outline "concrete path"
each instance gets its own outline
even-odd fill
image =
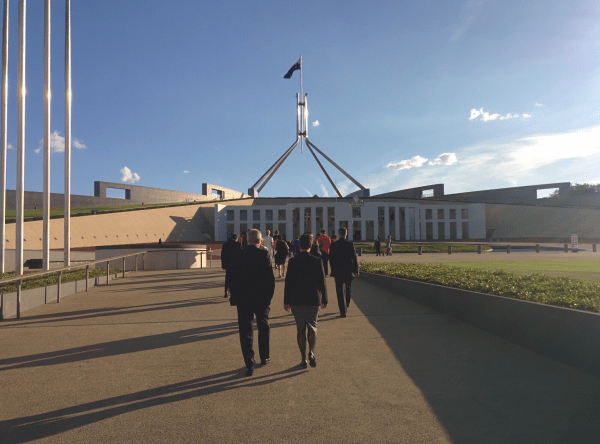
[[[354,300],[347,319],[338,318],[332,278],[327,279],[331,302],[320,318],[316,369],[300,370],[293,318],[282,309],[283,280],[279,278],[272,307],[271,365],[258,367],[253,377],[245,378],[237,331],[235,310],[222,296],[223,273],[216,269],[136,273],[105,286],[26,312],[23,319],[0,322],[0,441],[4,444],[30,442],[93,443],[105,442],[174,443],[526,443],[596,443],[600,434],[600,380],[361,281],[354,280]]]

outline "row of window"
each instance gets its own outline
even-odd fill
[[[312,208],[308,207],[304,209],[305,226],[310,224]],[[362,218],[362,207],[352,207],[352,218]],[[315,210],[317,223],[323,219],[323,208],[318,206]],[[261,211],[259,210],[252,210],[252,221],[261,221]],[[265,221],[273,221],[274,210],[265,210]],[[378,207],[378,218],[381,223],[384,221],[385,207]],[[278,221],[286,221],[286,209],[278,210]],[[234,210],[226,210],[227,221],[235,221],[235,215]],[[333,221],[335,214],[335,207],[328,207],[327,210],[329,220]],[[437,220],[445,220],[445,209],[437,209]],[[240,210],[240,221],[248,221],[248,210]],[[433,209],[425,209],[425,219],[429,220],[433,220]],[[457,209],[449,209],[449,219],[453,220],[457,218]],[[299,221],[300,213],[300,208],[293,208],[293,219]],[[461,219],[465,220],[468,219],[468,209],[461,209]],[[390,219],[395,218],[395,208],[390,206]],[[400,207],[400,215],[404,216],[404,209]]]

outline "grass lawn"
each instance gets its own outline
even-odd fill
[[[452,246],[453,253],[466,252],[478,252],[478,246],[471,244],[414,244],[410,243],[411,244],[393,244],[392,249],[393,253],[418,253],[418,247],[421,246],[423,253],[447,253],[449,245]],[[362,253],[375,253],[375,248],[373,244],[367,244],[355,243],[355,248],[362,248]],[[483,246],[481,251],[491,251],[492,247]],[[385,252],[385,244],[383,241],[380,250],[382,254]]]
[[[532,274],[541,273],[548,276],[564,276],[591,282],[600,282],[600,259],[570,259],[568,260],[551,260],[529,261],[459,262],[447,263],[443,265],[452,266],[492,270],[500,270],[525,274]]]

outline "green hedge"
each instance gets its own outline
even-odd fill
[[[478,246],[470,244],[399,244],[400,245],[392,245],[392,253],[418,253],[418,247],[421,246],[423,253],[447,253],[449,245],[451,245],[453,253],[456,252],[478,252]],[[362,248],[362,253],[375,253],[375,249],[373,244],[365,244],[355,243],[356,248]],[[385,253],[385,243],[382,241],[380,252]],[[482,246],[482,251],[491,251],[492,247]]]
[[[47,275],[23,280],[21,289],[32,289],[46,286],[55,285],[58,283],[58,273],[55,273]],[[85,279],[85,268],[66,272],[63,272],[61,279],[61,283],[76,281]],[[11,282],[11,283],[0,285],[0,294],[4,294],[14,292],[16,291],[17,282]],[[92,278],[106,275],[106,269],[95,269],[90,268],[89,273],[89,277]],[[14,272],[9,273],[4,273],[0,274],[0,279],[10,278],[15,276]],[[121,272],[123,270],[116,268],[110,268],[110,274],[113,275]]]
[[[361,271],[402,278],[431,283],[462,289],[524,300],[528,301],[593,312],[600,313],[600,284],[587,282],[565,277],[552,277],[542,274],[535,274],[527,275],[497,270],[456,267],[439,264],[381,263],[365,262],[360,265]]]

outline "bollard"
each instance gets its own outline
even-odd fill
[[[57,284],[57,303],[61,303],[60,302],[61,285],[62,271],[59,271],[58,273]]]
[[[452,254],[452,247],[450,244],[448,247],[448,254]]]
[[[109,285],[109,267],[110,261],[107,261],[106,269],[107,277],[107,285]]]
[[[20,319],[21,315],[21,292],[22,280],[18,280],[17,283],[17,319]]]
[[[126,269],[125,264],[126,259],[124,256],[123,261],[123,265],[122,276],[124,279],[125,275],[125,267]]]
[[[362,256],[362,247],[359,247],[358,250],[358,256]]]
[[[478,249],[477,253],[480,254],[482,254],[482,246],[480,245],[478,245]]]
[[[418,255],[422,255],[422,246],[418,246]]]
[[[213,249],[209,248],[209,267],[212,268],[212,250]]]
[[[536,244],[535,248],[535,252],[538,253],[540,253],[540,248],[539,244]]]
[[[510,253],[511,251],[511,246],[509,245],[507,245],[507,253]]]
[[[138,270],[138,256],[140,255],[136,255],[135,258],[135,272],[139,271]]]
[[[592,250],[593,252],[597,252],[597,245],[595,244],[592,245]]]
[[[89,272],[89,265],[86,265],[86,292],[88,292],[88,288]]]
[[[564,252],[567,253],[568,253],[568,244],[564,244]]]

